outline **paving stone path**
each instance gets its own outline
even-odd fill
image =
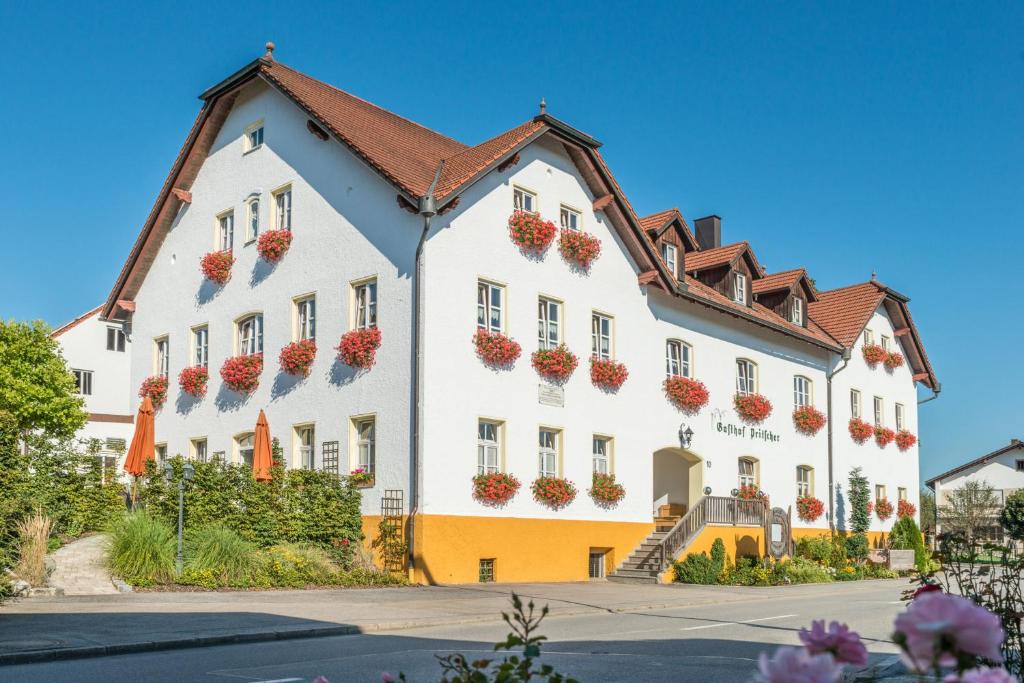
[[[55,561],[55,568],[50,577],[50,585],[64,589],[64,595],[98,595],[118,593],[111,580],[110,573],[104,568],[103,535],[92,535],[72,542],[58,549],[49,556]]]

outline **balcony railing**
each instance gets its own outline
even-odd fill
[[[729,497],[713,496],[704,496],[676,524],[661,541],[660,546],[661,567],[665,568],[696,536],[706,525],[723,525],[764,527],[766,521],[767,505],[760,499],[749,500]]]

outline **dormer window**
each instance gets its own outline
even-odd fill
[[[674,276],[678,277],[677,262],[677,257],[678,251],[676,246],[667,242],[662,242],[661,247],[662,256],[667,268],[672,274]]]
[[[792,299],[792,303],[790,313],[790,321],[797,325],[803,325],[804,317],[804,301],[800,297],[794,296]]]
[[[733,274],[733,297],[734,301],[743,305],[747,305],[747,295],[746,286],[747,278],[744,273],[737,272]]]

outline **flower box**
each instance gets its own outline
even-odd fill
[[[180,373],[178,379],[180,390],[195,397],[201,397],[205,395],[209,376],[207,367],[202,366],[193,366],[184,368]]]
[[[770,502],[769,497],[755,485],[744,485],[739,487],[739,489],[735,490],[735,497],[744,500],[760,500],[767,506]]]
[[[596,357],[591,358],[590,374],[592,383],[596,386],[603,389],[611,391],[617,391],[627,379],[629,375],[628,371],[624,364],[610,359],[600,359]]]
[[[879,447],[883,448],[894,441],[896,434],[892,429],[881,427],[874,427],[874,435],[876,443]]]
[[[734,408],[742,421],[755,424],[762,422],[772,413],[772,404],[767,398],[759,394],[736,394],[734,397]]]
[[[519,481],[514,475],[498,472],[499,473],[479,474],[473,478],[473,498],[482,504],[494,507],[501,507],[508,503],[517,493],[521,485]]]
[[[253,354],[233,357],[226,359],[220,371],[221,378],[229,389],[241,393],[250,393],[258,387],[260,374],[263,368],[263,359],[262,354]]]
[[[563,381],[569,378],[578,365],[578,358],[563,344],[553,349],[534,351],[531,357],[532,365],[537,372],[544,377],[554,381]]]
[[[894,440],[897,446],[900,451],[906,451],[917,443],[917,436],[906,430],[901,430],[895,434]]]
[[[279,362],[282,369],[289,374],[305,377],[309,375],[316,355],[317,349],[315,341],[310,339],[291,343],[283,347],[279,355]]]
[[[663,387],[666,398],[679,410],[688,414],[695,414],[709,402],[709,391],[703,382],[686,377],[673,376],[664,380]]]
[[[851,418],[848,425],[849,432],[853,440],[858,444],[862,444],[868,440],[874,433],[874,429],[871,425],[859,418]]]
[[[892,352],[887,354],[886,358],[884,360],[884,364],[887,370],[893,370],[904,365],[905,359],[902,353],[896,352]]]
[[[515,211],[510,217],[508,223],[510,238],[521,250],[539,254],[545,252],[554,239],[557,229],[553,222],[543,220],[538,214],[522,211]]]
[[[886,499],[881,499],[876,502],[875,507],[875,513],[880,520],[884,521],[891,517],[893,510],[893,505]]]
[[[592,487],[587,491],[596,504],[601,507],[608,508],[616,506],[625,496],[625,491],[623,486],[615,481],[615,474],[606,474],[594,472],[592,479]]]
[[[160,375],[156,375],[148,377],[144,380],[138,393],[140,398],[149,397],[155,409],[159,409],[166,402],[168,387],[168,381],[167,377]]]
[[[917,508],[908,500],[902,499],[898,501],[897,508],[897,514],[898,518],[909,517],[914,517],[917,512]]]
[[[884,348],[876,344],[867,344],[862,347],[862,352],[864,359],[869,366],[873,368],[877,366],[880,363],[884,363],[888,356],[888,354]]]
[[[574,264],[582,270],[588,270],[593,262],[598,258],[601,252],[601,243],[598,238],[578,230],[562,229],[559,240],[559,252],[565,260]]]
[[[798,517],[805,522],[812,522],[820,518],[824,513],[824,504],[821,500],[811,496],[801,496],[796,501]]]
[[[554,510],[562,509],[570,504],[576,497],[577,489],[570,480],[559,477],[539,477],[531,485],[533,496],[536,501]]]
[[[279,261],[289,249],[293,235],[291,229],[281,229],[277,230],[271,230],[261,233],[257,241],[257,250],[261,258],[270,263],[275,263]]]
[[[371,368],[375,362],[375,352],[381,346],[382,336],[379,328],[374,327],[370,328],[360,329],[349,331],[343,335],[337,348],[339,360],[354,368],[365,369]]]
[[[521,347],[519,343],[500,333],[478,329],[472,338],[478,357],[487,365],[499,368],[510,368],[521,354]]]
[[[359,467],[351,471],[348,477],[348,482],[351,487],[356,488],[369,488],[373,486],[375,482],[374,474],[361,467]]]
[[[826,425],[826,418],[823,413],[812,406],[803,406],[794,410],[793,415],[794,426],[798,432],[807,435],[815,435]]]
[[[201,269],[205,277],[212,282],[221,285],[227,283],[231,275],[231,269],[235,260],[231,250],[209,252],[201,259]]]

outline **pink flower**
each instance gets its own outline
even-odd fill
[[[937,584],[925,584],[920,587],[914,592],[913,597],[915,599],[920,596],[927,593],[932,592],[942,592],[942,587]]]
[[[997,617],[967,598],[934,591],[918,595],[911,603],[907,610],[896,617],[894,639],[904,652],[903,657],[908,666],[919,672],[933,668],[936,664],[947,667],[956,665],[960,655],[973,655],[995,662],[1004,660],[999,647],[1005,635]]]
[[[753,679],[758,683],[835,683],[839,680],[843,667],[836,663],[831,654],[811,654],[803,648],[779,647],[770,660],[766,653],[762,653],[759,660],[759,674]]]
[[[961,677],[957,678],[955,674],[951,674],[943,680],[947,683],[1019,683],[1018,679],[1002,668],[979,667],[965,672]]]
[[[395,683],[396,679],[388,672],[382,672],[381,677],[381,683]]]
[[[832,621],[826,630],[824,620],[812,621],[811,630],[801,629],[799,636],[810,654],[828,653],[832,654],[837,662],[859,666],[865,666],[868,661],[868,653],[857,632],[851,631],[847,625]]]

